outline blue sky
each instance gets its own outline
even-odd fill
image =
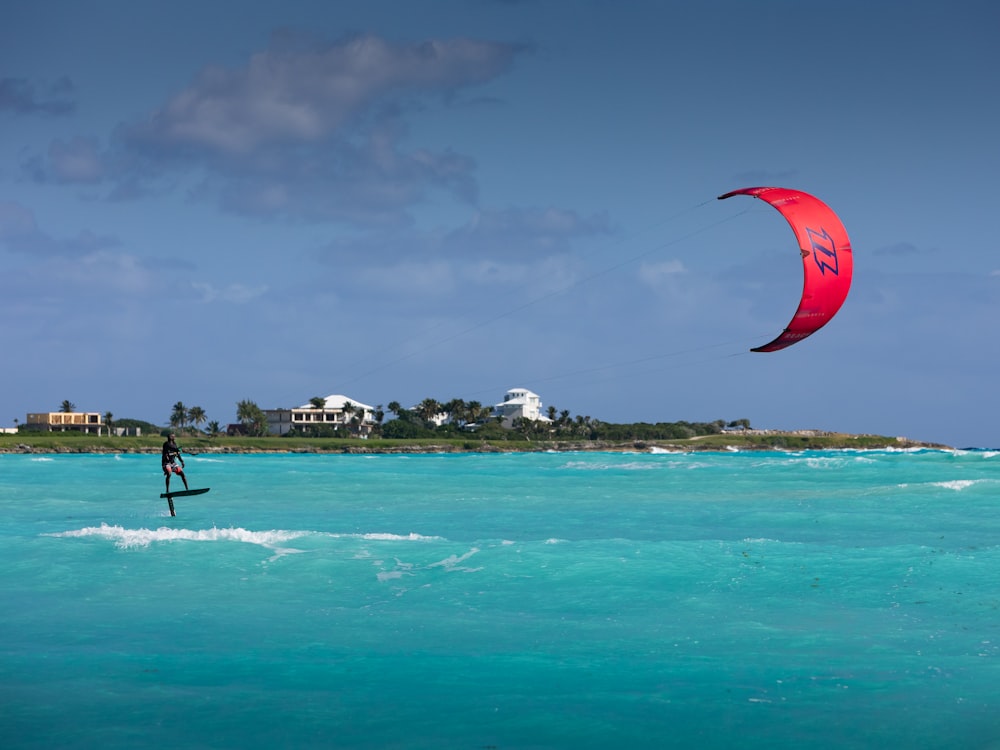
[[[820,429],[898,435],[961,446],[998,446],[1000,277],[995,224],[1000,161],[999,10],[992,2],[562,2],[555,0],[432,2],[39,2],[10,11],[0,31],[0,351],[4,352],[0,423],[71,400],[80,409],[167,423],[174,402],[197,405],[222,424],[235,420],[236,401],[249,398],[264,408],[299,405],[314,396],[340,392],[369,405],[457,398],[495,404],[513,386],[533,389],[546,405],[610,422],[749,419],[755,427]],[[794,313],[803,278],[793,235],[778,213],[758,200],[715,196],[755,184],[799,188],[818,196],[840,214],[854,245],[855,280],[843,309],[825,329],[786,351],[749,353],[778,334]]]

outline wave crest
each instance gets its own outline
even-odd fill
[[[83,538],[94,537],[113,541],[117,547],[124,549],[149,546],[155,542],[191,541],[196,542],[234,541],[259,545],[271,549],[276,549],[278,545],[306,535],[308,532],[275,530],[263,531],[253,531],[242,528],[178,529],[163,527],[156,529],[130,529],[117,525],[102,524],[98,527],[89,527],[43,535],[60,538]]]

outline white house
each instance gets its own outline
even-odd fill
[[[269,435],[285,435],[294,428],[307,429],[311,427],[327,426],[337,430],[341,430],[346,434],[353,420],[357,417],[356,429],[359,437],[368,437],[374,426],[373,407],[339,394],[332,394],[324,398],[324,406],[320,409],[307,402],[299,407],[288,409],[272,409],[264,410],[268,423]]]
[[[449,411],[441,410],[427,419],[429,422],[433,423],[435,427],[440,427],[445,424],[453,421],[453,416]],[[415,404],[407,410],[421,415],[421,404]]]
[[[547,422],[552,421],[547,417],[542,415],[542,402],[538,395],[524,388],[515,388],[507,391],[502,402],[493,407],[494,416],[502,417],[502,425],[508,428],[512,426],[515,419],[520,418],[537,421]]]

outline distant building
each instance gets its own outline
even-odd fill
[[[430,422],[436,427],[440,427],[445,424],[451,423],[455,421],[454,416],[449,412],[445,410],[441,410],[428,418],[426,421]],[[420,404],[415,404],[407,410],[422,416]]]
[[[542,402],[538,395],[526,389],[520,388],[515,388],[507,391],[502,402],[497,404],[492,408],[495,416],[501,418],[501,424],[505,427],[511,427],[516,419],[521,418],[536,421],[550,422],[549,418],[542,415]]]
[[[267,409],[263,411],[267,418],[269,435],[285,435],[293,429],[305,429],[326,426],[342,432],[346,435],[353,428],[359,437],[369,437],[375,425],[373,414],[375,408],[339,394],[333,394],[326,397],[322,408],[318,408],[309,403],[290,409]]]
[[[84,413],[78,412],[50,412],[46,413],[28,413],[23,429],[41,431],[76,431],[88,433],[93,432],[100,434],[104,431],[105,427],[101,414],[89,412]]]

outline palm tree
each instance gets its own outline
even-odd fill
[[[258,408],[256,404],[250,400],[243,400],[237,403],[237,418],[244,426],[248,426],[252,423]]]
[[[421,418],[427,421],[431,421],[437,414],[441,412],[442,408],[439,402],[432,398],[426,398],[417,406],[417,412]]]
[[[63,400],[60,409],[61,413],[70,413],[75,412],[76,408],[75,404],[68,400]]]
[[[345,401],[342,407],[342,411],[344,415],[344,422],[345,426],[349,426],[353,422],[352,418],[355,413],[361,409],[349,401],[345,400]]]
[[[361,426],[363,422],[365,414],[365,410],[352,404],[351,403],[352,410],[348,413],[346,408],[349,403],[345,405],[345,415],[349,413],[351,414],[350,421],[350,430],[352,434],[357,435],[361,433]]]
[[[109,437],[112,433],[113,423],[113,414],[109,411],[104,414],[104,422],[108,432]]]
[[[173,407],[171,416],[169,421],[171,426],[183,430],[188,421],[188,411],[184,404],[179,401]]]
[[[387,407],[390,412],[398,418],[402,409],[400,402],[394,400],[389,403]]]
[[[449,401],[443,405],[443,409],[448,413],[451,422],[457,424],[464,424],[467,420],[467,405],[463,399],[457,398]]]
[[[320,422],[324,421],[324,417],[323,413],[326,409],[326,398],[319,396],[315,396],[311,398],[309,402],[312,408],[320,412],[320,414],[314,414],[310,416],[313,422]]]
[[[485,411],[481,403],[477,401],[470,401],[465,404],[467,420],[471,423],[476,425],[484,415]]]
[[[207,431],[210,437],[215,437],[219,435],[221,431],[219,421],[212,421],[208,423]]]
[[[188,419],[194,424],[196,428],[203,423],[207,421],[207,417],[202,407],[198,406],[193,406],[188,411]]]
[[[248,433],[253,436],[262,436],[266,434],[267,430],[267,417],[255,402],[248,400],[244,400],[237,403],[237,417],[247,430]]]
[[[524,417],[517,417],[512,422],[512,428],[515,432],[519,432],[526,440],[530,440],[532,434],[536,429],[536,423],[531,419]]]

